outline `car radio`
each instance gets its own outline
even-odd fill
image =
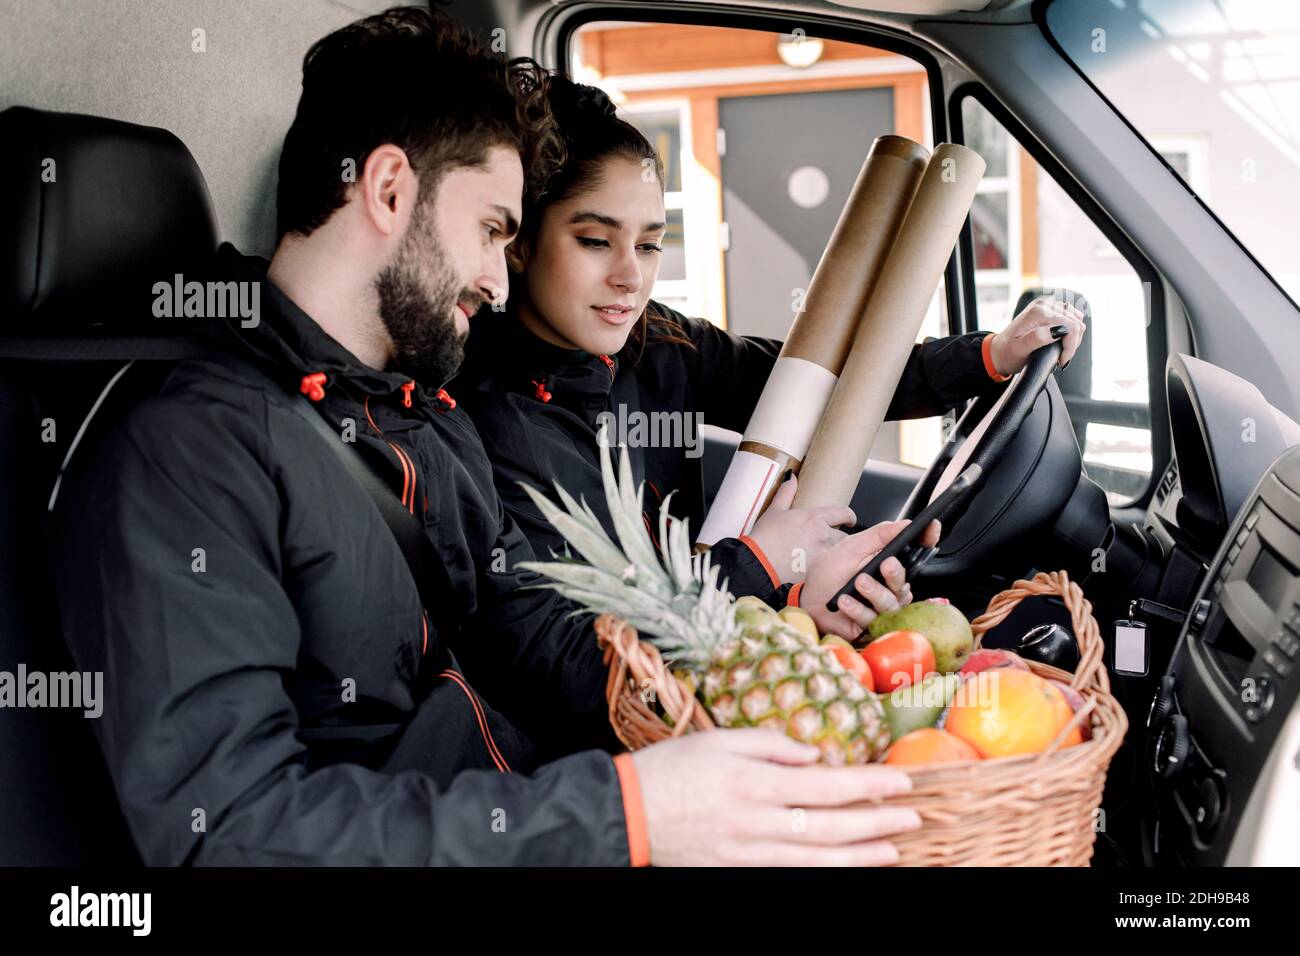
[[[1295,704],[1300,678],[1300,446],[1281,455],[1261,479],[1238,514],[1204,580],[1148,714],[1150,798],[1144,826],[1150,862],[1207,865],[1223,864],[1243,821],[1243,811],[1263,772],[1274,773],[1280,762],[1268,761]]]

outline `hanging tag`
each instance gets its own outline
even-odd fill
[[[1130,620],[1119,620],[1114,622],[1114,636],[1111,666],[1112,672],[1124,676],[1145,676],[1149,673],[1150,655],[1150,646],[1146,624],[1139,621]]]

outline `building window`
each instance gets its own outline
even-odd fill
[[[660,270],[651,298],[685,314],[698,315],[702,310],[698,297],[692,294],[692,277],[686,246],[687,198],[682,183],[683,147],[687,108],[685,103],[664,108],[648,107],[624,107],[619,114],[639,130],[654,147],[664,168],[667,229],[663,238]]]

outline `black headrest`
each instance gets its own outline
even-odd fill
[[[0,242],[0,334],[50,332],[52,325],[110,322],[122,307],[148,310],[153,282],[171,280],[175,269],[210,258],[216,246],[217,230],[210,196],[200,170],[184,143],[168,131],[99,117],[12,107],[0,113]]]

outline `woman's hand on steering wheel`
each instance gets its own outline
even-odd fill
[[[1070,361],[1081,342],[1086,330],[1083,312],[1053,297],[1044,296],[1033,300],[1005,329],[994,336],[990,348],[990,357],[997,372],[1005,376],[1013,375],[1023,369],[1031,353],[1058,338],[1063,342],[1059,363],[1062,368]],[[1065,329],[1063,336],[1053,332],[1061,328]]]

